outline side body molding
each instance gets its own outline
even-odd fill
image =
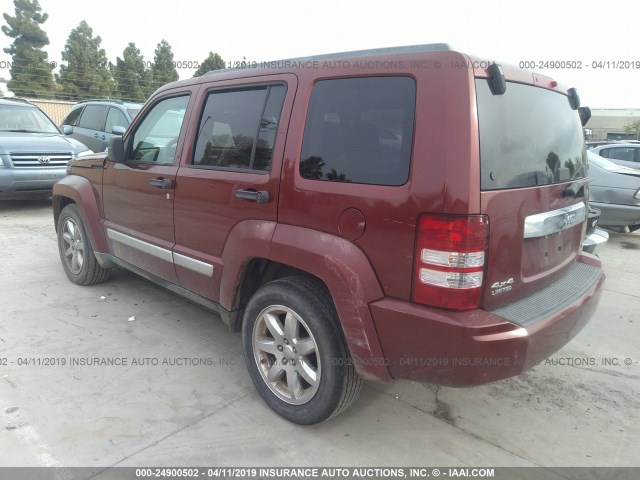
[[[53,190],[53,203],[54,219],[57,224],[57,219],[64,205],[64,197],[71,199],[75,204],[82,218],[94,251],[101,253],[108,252],[108,248],[104,232],[101,225],[102,214],[102,210],[99,204],[99,195],[95,190],[91,182],[87,179],[78,175],[68,175],[56,183]]]

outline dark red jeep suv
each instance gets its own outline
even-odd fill
[[[69,175],[55,185],[53,202],[62,264],[70,280],[83,286],[106,280],[112,267],[126,268],[219,314],[230,327],[241,332],[247,367],[258,391],[273,409],[294,423],[313,424],[340,413],[356,398],[363,380],[411,379],[453,386],[471,386],[519,374],[557,351],[582,329],[597,307],[604,277],[598,258],[580,251],[587,219],[588,175],[577,93],[547,77],[453,52],[445,45],[428,45],[318,56],[252,65],[166,85],[153,94],[122,137],[112,137],[108,152],[72,162]]]

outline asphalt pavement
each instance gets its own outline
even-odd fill
[[[602,255],[607,278],[601,304],[593,319],[577,337],[553,357],[518,377],[474,388],[455,389],[404,381],[387,384],[366,383],[360,398],[345,413],[323,424],[304,428],[285,421],[270,410],[255,391],[245,367],[239,335],[231,333],[216,316],[132,274],[118,270],[106,284],[80,288],[68,281],[60,265],[50,204],[43,202],[0,202],[0,466],[352,466],[640,466],[640,408],[640,235],[613,233]]]

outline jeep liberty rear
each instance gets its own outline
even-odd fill
[[[71,281],[85,285],[105,281],[112,266],[128,269],[219,314],[232,329],[241,331],[245,360],[254,385],[271,408],[293,422],[312,425],[344,411],[357,396],[363,380],[410,379],[454,386],[476,385],[523,373],[565,345],[589,321],[599,302],[604,276],[598,258],[581,252],[588,194],[587,167],[576,93],[541,75],[469,57],[440,44],[346,53],[265,63],[257,68],[221,71],[167,85],[154,93],[122,137],[112,138],[108,152],[71,163],[71,174],[54,188],[54,212],[63,267]]]

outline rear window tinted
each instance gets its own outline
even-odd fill
[[[557,183],[585,177],[588,171],[582,128],[577,112],[571,109],[566,96],[549,90],[509,82],[504,95],[492,95],[486,79],[476,79],[480,141],[481,167],[481,189],[488,190],[518,188]]]
[[[318,81],[313,89],[306,121],[300,166],[300,174],[305,179],[383,185],[401,185],[407,182],[410,162],[415,108],[416,87],[415,81],[408,77],[369,77]]]

